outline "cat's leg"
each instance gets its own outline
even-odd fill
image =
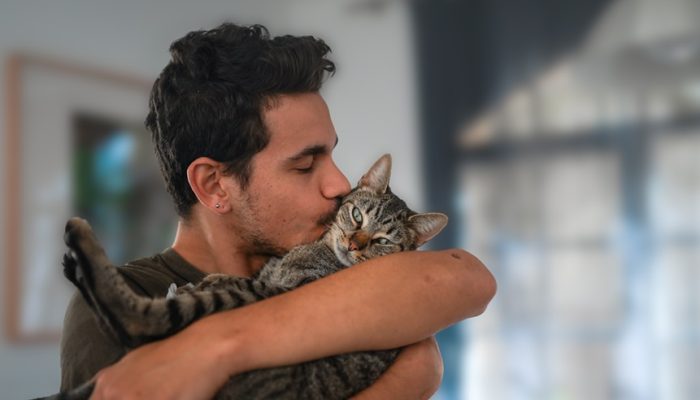
[[[172,302],[163,298],[151,298],[139,295],[132,290],[118,270],[109,260],[104,250],[98,241],[87,221],[77,218],[73,218],[68,221],[64,238],[69,250],[64,257],[64,274],[78,287],[86,301],[93,309],[103,327],[115,336],[120,343],[131,348],[165,336],[181,329],[192,321],[181,314],[192,315],[187,309],[195,307],[192,301],[186,301],[177,296]]]
[[[99,243],[87,221],[79,218],[71,218],[66,224],[64,240],[69,249],[63,259],[64,274],[80,291],[86,302],[91,306],[102,326],[111,333],[123,344],[128,347],[135,347],[133,335],[129,331],[127,321],[130,313],[124,310],[134,306],[136,296],[127,285],[123,278],[109,260],[103,248]]]
[[[92,306],[102,323],[126,346],[135,347],[143,343],[164,337],[181,330],[195,320],[205,315],[251,303],[281,292],[282,291],[254,280],[223,275],[206,279],[202,284],[205,288],[178,289],[175,296],[168,298],[151,298],[140,296],[133,292],[116,268],[109,261],[87,222],[81,219],[74,218],[69,221],[66,228],[65,240],[70,250],[64,259],[64,273],[81,291],[87,302]]]

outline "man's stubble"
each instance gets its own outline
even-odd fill
[[[295,243],[292,247],[287,247],[279,243],[262,229],[259,222],[264,211],[260,209],[258,197],[246,190],[243,190],[241,202],[236,207],[232,207],[233,216],[230,221],[230,229],[236,232],[238,236],[251,246],[251,252],[256,255],[271,257],[282,257],[292,249],[290,248],[306,243]],[[318,218],[315,224],[328,228],[334,220],[341,203],[341,199],[337,198],[333,208]]]

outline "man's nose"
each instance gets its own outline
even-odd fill
[[[343,173],[338,168],[333,161],[331,163],[331,168],[324,180],[322,188],[322,192],[323,196],[329,199],[332,199],[344,196],[350,191],[350,183]]]

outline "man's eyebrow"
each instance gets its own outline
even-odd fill
[[[293,156],[289,157],[287,161],[292,162],[299,161],[305,157],[318,155],[319,154],[323,154],[330,153],[330,149],[329,149],[324,145],[316,144],[318,145],[312,145],[305,148]],[[335,141],[333,148],[337,145],[338,141],[337,135]]]
[[[293,156],[289,157],[288,161],[292,162],[297,161],[309,156],[315,156],[315,155],[327,153],[329,151],[325,145],[313,145],[308,147],[307,147],[302,150]]]

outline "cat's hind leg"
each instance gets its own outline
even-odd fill
[[[104,274],[100,269],[113,268],[104,250],[99,243],[87,221],[80,218],[71,218],[66,224],[64,236],[64,241],[69,249],[64,255],[62,264],[64,276],[78,288],[89,305],[94,308],[100,307],[101,302],[96,301],[94,291],[96,283],[104,283]],[[95,275],[96,269],[98,273]]]
[[[64,258],[63,263],[65,276],[78,287],[87,303],[91,306],[103,327],[115,336],[120,343],[131,348],[163,336],[167,331],[167,311],[164,304],[164,299],[156,299],[140,296],[133,291],[113,264],[109,260],[87,221],[79,218],[71,218],[66,225],[64,240],[69,249]]]
[[[70,249],[64,259],[64,273],[80,290],[86,300],[92,307],[102,324],[125,346],[132,347],[170,335],[182,329],[195,320],[205,315],[251,303],[279,293],[278,289],[250,279],[223,275],[213,275],[205,278],[200,287],[178,289],[170,298],[151,298],[137,295],[126,282],[115,266],[111,264],[89,225],[85,220],[74,218],[69,220],[66,228],[65,241]]]

